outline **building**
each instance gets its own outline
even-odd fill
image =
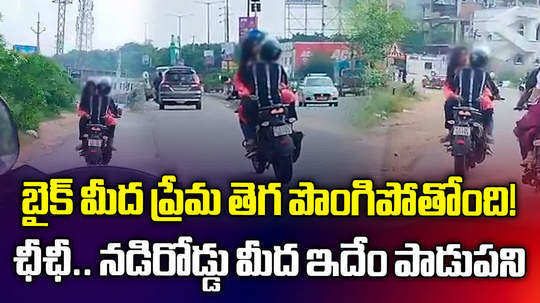
[[[505,62],[509,62],[519,65],[525,64],[529,65],[535,62],[540,62],[540,7],[536,6],[516,6],[512,7],[504,7],[475,10],[469,38],[475,46],[487,47],[491,52],[492,57]]]

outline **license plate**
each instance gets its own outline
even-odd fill
[[[293,133],[292,126],[288,124],[285,125],[273,127],[273,133],[275,137],[283,136],[292,134]]]
[[[88,142],[88,146],[91,147],[101,147],[102,145],[102,140],[96,139],[89,139]]]
[[[315,98],[317,99],[315,100],[320,101],[326,101],[330,98],[326,97],[320,96]]]
[[[469,127],[455,126],[453,129],[453,135],[456,136],[471,136],[471,130]]]

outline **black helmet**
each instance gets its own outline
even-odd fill
[[[263,32],[255,29],[249,32],[242,43],[241,53],[242,61],[246,62],[250,60],[255,56],[255,52],[258,51],[257,48],[265,39],[267,35]]]
[[[278,41],[274,38],[268,38],[262,43],[261,48],[261,53],[260,55],[262,60],[270,62],[276,61],[280,58],[282,51],[281,46]]]
[[[475,49],[477,50],[473,50],[470,56],[470,62],[471,66],[477,68],[481,68],[485,67],[488,63],[488,54],[486,51],[479,49]]]
[[[98,82],[97,87],[98,94],[102,96],[106,96],[110,93],[112,89],[111,86],[111,82],[109,78],[103,78]]]

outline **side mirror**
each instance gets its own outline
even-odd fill
[[[7,104],[5,100],[0,96],[0,175],[7,173],[11,169],[18,159],[20,146],[18,137],[17,128],[14,122]]]

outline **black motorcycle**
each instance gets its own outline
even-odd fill
[[[285,183],[289,183],[293,175],[293,164],[299,159],[301,148],[301,142],[303,138],[303,133],[294,131],[293,126],[297,119],[294,107],[281,104],[259,108],[259,113],[257,133],[257,153],[250,158],[256,173],[262,174],[272,164],[276,178]]]
[[[468,170],[473,168],[485,160],[489,150],[487,134],[484,128],[482,112],[475,108],[471,107],[460,106],[454,108],[454,120],[449,122],[452,126],[451,131],[451,140],[448,148],[454,158],[455,174],[459,176],[465,176]]]

